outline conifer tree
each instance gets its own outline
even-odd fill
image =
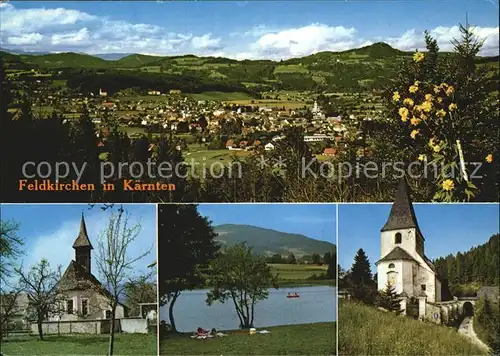
[[[388,310],[399,314],[403,312],[401,309],[400,299],[397,294],[395,290],[395,286],[387,282],[385,289],[381,291],[381,306]]]

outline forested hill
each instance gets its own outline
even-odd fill
[[[318,254],[322,256],[325,253],[335,251],[335,244],[326,241],[316,240],[303,235],[287,233],[274,230],[248,225],[226,224],[217,226],[216,225],[215,230],[218,234],[217,240],[228,246],[232,246],[239,243],[246,242],[248,246],[251,246],[255,252],[264,256],[271,256],[275,254],[280,254],[286,257],[289,253],[293,253],[297,257],[301,257],[307,255]]]
[[[436,259],[434,263],[440,275],[441,281],[448,282],[452,289],[456,291],[458,285],[465,285],[476,284],[477,286],[484,285],[500,285],[500,234],[496,234],[491,236],[488,242],[482,245],[473,248],[466,252],[459,252],[454,256],[450,255]]]
[[[413,52],[405,52],[395,49],[384,43],[376,43],[369,46],[341,52],[321,52],[303,57],[278,61],[264,60],[239,60],[217,57],[200,57],[192,55],[176,56],[155,56],[136,54],[130,54],[118,59],[107,60],[101,55],[91,55],[79,53],[56,53],[32,55],[0,52],[0,56],[4,61],[9,71],[24,71],[34,69],[41,72],[56,75],[59,80],[69,79],[82,85],[78,87],[83,93],[94,87],[104,86],[110,94],[126,87],[168,88],[175,87],[187,92],[194,92],[208,90],[254,92],[259,92],[271,90],[328,91],[361,91],[385,88],[400,70],[402,61],[411,59]],[[498,78],[498,68],[496,58],[480,57],[477,62],[491,70],[492,80]],[[451,56],[451,53],[440,53],[444,56]],[[118,58],[115,54],[105,58]]]

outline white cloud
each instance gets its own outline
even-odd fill
[[[44,28],[69,25],[74,25],[80,22],[86,22],[96,20],[98,17],[79,11],[62,8],[48,9],[44,8],[24,9],[16,9],[12,4],[6,4],[0,8],[2,12],[2,31],[11,33],[18,32],[25,32],[36,31]]]
[[[380,38],[379,40],[383,41],[398,49],[406,51],[425,50],[425,41],[424,34],[414,29],[410,29],[398,37],[385,38]],[[480,55],[499,55],[499,27],[482,27],[478,26],[473,28],[474,35],[480,40],[484,41]],[[461,39],[460,27],[456,26],[449,27],[439,26],[429,31],[431,36],[436,39],[441,51],[453,51],[453,46],[452,41],[455,39]]]
[[[337,51],[351,48],[360,42],[356,35],[357,31],[353,28],[346,28],[342,26],[333,27],[322,24],[313,24],[303,27],[287,29],[278,32],[263,34],[256,42],[252,44],[252,49],[259,54],[285,58],[290,57],[303,56],[323,51]]]
[[[213,34],[209,33],[201,36],[196,36],[191,39],[191,43],[194,49],[213,51],[221,49],[221,39],[219,38],[212,38],[212,35]]]
[[[79,46],[90,43],[90,37],[89,32],[87,28],[83,28],[79,30],[74,32],[56,34],[52,35],[51,42],[54,45],[59,46],[63,45],[72,46]]]
[[[40,42],[41,42],[44,37],[44,36],[39,33],[27,33],[29,34],[25,34],[18,36],[11,36],[7,38],[7,43],[11,45],[17,46],[30,45],[34,45]]]

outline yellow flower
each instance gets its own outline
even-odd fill
[[[392,98],[394,102],[396,102],[400,100],[400,95],[398,91],[396,91],[393,93],[393,97]]]
[[[410,98],[406,98],[405,100],[404,98],[403,104],[408,106],[411,107],[414,105],[414,101]]]
[[[422,61],[425,57],[424,53],[418,52],[416,52],[413,56],[413,60],[418,63],[418,62]]]
[[[425,97],[425,101],[431,102],[433,99],[433,98],[432,94],[426,94]]]
[[[447,191],[450,191],[454,189],[454,184],[453,180],[449,179],[442,181],[442,188]]]
[[[422,111],[423,110],[425,112],[429,112],[431,111],[433,106],[431,102],[427,101],[426,101],[421,104]]]
[[[443,99],[442,97],[438,97],[437,100],[438,103],[442,103]]]
[[[414,82],[415,87],[416,86],[419,86],[420,82],[420,80],[419,82],[418,80]]]
[[[410,120],[411,124],[411,125],[416,126],[421,122],[421,120],[417,118],[414,117]]]
[[[405,107],[401,107],[399,110],[399,115],[401,116],[401,120],[404,122],[406,122],[408,117],[409,112],[407,108]]]
[[[439,86],[435,85],[434,86],[434,92],[435,94],[439,94],[441,90],[441,88]]]
[[[415,105],[413,109],[414,109],[415,112],[421,112],[422,110],[422,109],[421,105]]]
[[[449,111],[453,111],[457,109],[457,105],[455,103],[451,103],[449,106]]]
[[[418,160],[421,161],[426,161],[427,158],[425,154],[421,154],[418,156]]]
[[[446,83],[441,83],[439,87],[442,89],[445,88],[449,87],[448,86],[448,84]]]
[[[439,145],[434,145],[432,148],[435,153],[436,153],[440,152],[441,148]]]
[[[488,154],[485,159],[487,161],[485,162],[492,163],[493,159],[493,155],[492,154]]]
[[[451,96],[454,92],[455,91],[453,87],[454,86],[449,86],[446,90],[446,94],[447,96]]]
[[[436,114],[438,118],[442,118],[446,116],[446,112],[442,109],[441,109],[437,111]]]
[[[419,130],[413,130],[410,135],[412,139],[415,139],[419,132]]]
[[[409,87],[409,92],[412,93],[416,93],[418,90],[418,86],[413,85]]]
[[[423,113],[420,114],[420,119],[425,120],[426,120],[429,118]]]

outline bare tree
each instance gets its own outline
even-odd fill
[[[4,294],[0,294],[0,343],[3,339],[3,337],[7,335],[9,329],[9,325],[16,310],[18,298],[20,291],[19,289],[16,289]]]
[[[113,355],[115,329],[116,311],[120,298],[125,295],[126,280],[129,280],[135,263],[149,254],[152,248],[145,252],[135,257],[129,256],[128,251],[130,246],[136,239],[141,229],[141,225],[138,223],[130,227],[128,223],[129,219],[129,215],[121,206],[117,213],[112,213],[110,217],[107,229],[103,231],[98,242],[96,262],[102,283],[110,293],[106,293],[111,311],[111,326],[108,350],[108,356]]]
[[[14,266],[14,261],[23,254],[22,248],[23,244],[23,240],[18,234],[20,226],[15,220],[0,220],[0,292],[4,292],[5,286],[9,286],[9,278],[12,277],[12,273]]]
[[[26,293],[29,299],[29,306],[34,313],[38,328],[38,332],[40,340],[44,339],[42,326],[44,321],[51,315],[58,315],[63,307],[64,295],[60,293],[57,287],[61,277],[61,269],[59,265],[56,270],[52,270],[49,263],[46,259],[42,259],[39,263],[31,267],[26,274],[21,267],[13,269],[19,276],[19,280],[20,290]]]

